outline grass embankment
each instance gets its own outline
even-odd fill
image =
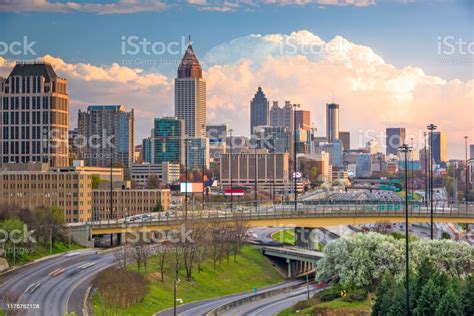
[[[214,273],[212,260],[203,261],[203,271],[198,273],[196,268],[193,272],[193,280],[190,282],[185,279],[184,269],[180,270],[179,276],[180,280],[177,289],[177,298],[182,299],[184,304],[199,300],[242,292],[263,287],[283,281],[282,277],[258,250],[244,245],[235,263],[232,255],[228,264],[224,257],[221,265],[218,264]],[[92,303],[95,315],[151,315],[156,312],[173,307],[174,253],[169,253],[165,261],[164,283],[161,280],[158,257],[150,258],[147,271],[143,273],[149,282],[150,290],[142,302],[125,309],[103,305],[98,294],[93,295]],[[136,266],[132,263],[129,268],[136,271]]]
[[[291,228],[282,230],[276,232],[271,235],[274,240],[282,243],[286,245],[293,246],[296,244],[296,240],[294,228]],[[318,250],[321,251],[324,249],[324,245],[320,242],[318,242]]]
[[[289,228],[291,229],[284,229],[276,232],[271,235],[272,239],[284,244],[294,246],[295,244],[295,240],[296,240],[294,228]]]
[[[361,300],[347,298],[345,297],[336,297],[339,290],[335,288],[331,288],[318,293],[308,300],[302,301],[293,306],[278,313],[278,316],[305,315],[329,315],[327,316],[350,315],[356,316],[363,315],[370,315],[371,311],[371,294],[357,298]]]
[[[40,243],[32,246],[17,246],[15,250],[16,250],[16,256],[15,265],[18,266],[35,260],[52,254],[56,254],[66,252],[72,250],[84,249],[84,247],[74,243],[70,244],[59,241],[54,244],[51,250],[49,245]],[[13,247],[9,247],[8,252],[7,259],[10,265],[13,265]]]

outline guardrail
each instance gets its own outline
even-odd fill
[[[185,221],[226,221],[239,219],[246,221],[250,220],[267,219],[330,217],[378,217],[382,218],[386,217],[401,216],[405,216],[405,206],[404,202],[369,202],[365,201],[348,203],[335,203],[326,201],[326,203],[307,203],[307,201],[302,201],[297,203],[297,208],[295,208],[294,202],[270,205],[248,205],[236,204],[232,209],[228,208],[208,208],[204,210],[193,211],[189,210],[187,216],[183,211],[153,213],[153,218],[141,221],[128,222],[124,219],[84,223],[94,228],[125,227],[133,224],[133,226],[168,225],[173,225],[181,223]],[[434,217],[449,217],[456,218],[463,217],[474,218],[474,204],[449,203],[445,201],[439,201],[433,205],[433,213]],[[431,207],[419,202],[410,202],[408,210],[408,217],[423,217],[430,216],[431,212]]]

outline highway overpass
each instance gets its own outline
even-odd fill
[[[405,207],[403,202],[364,202],[356,201],[332,202],[328,201],[322,202],[298,202],[297,209],[293,203],[253,206],[248,204],[243,206],[234,205],[233,210],[228,207],[218,207],[208,206],[205,210],[184,212],[179,210],[172,213],[156,213],[152,219],[130,223],[123,220],[115,220],[96,222],[70,224],[71,235],[76,242],[85,245],[92,242],[95,236],[116,234],[120,237],[125,234],[138,233],[161,232],[178,228],[185,226],[189,227],[198,223],[208,224],[218,222],[225,224],[244,222],[249,227],[274,226],[315,228],[329,226],[371,224],[383,222],[389,222],[393,223],[405,221]],[[474,204],[462,204],[436,203],[433,212],[433,217],[435,222],[469,223],[474,225]],[[408,214],[410,223],[421,222],[430,222],[430,208],[419,203],[414,203],[409,206]]]

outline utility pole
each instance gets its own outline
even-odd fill
[[[230,138],[230,160],[229,158],[230,166],[230,202],[231,212],[233,212],[233,160],[233,136],[232,138],[233,129],[231,129],[229,130]]]
[[[467,155],[468,147],[468,136],[464,136],[465,142],[465,208],[467,213],[468,207],[468,195],[469,181],[468,170],[469,172],[468,163],[468,153]]]
[[[431,123],[431,124],[427,126],[427,128],[430,132],[430,158],[429,163],[430,185],[430,236],[432,241],[434,238],[434,233],[433,228],[434,224],[433,217],[433,207],[434,203],[433,198],[433,184],[434,186],[433,179],[433,131],[436,130],[437,126]]]
[[[294,143],[293,149],[294,153],[293,158],[294,162],[294,166],[293,170],[294,170],[293,174],[294,184],[294,210],[296,214],[297,212],[297,200],[298,196],[297,187],[297,139],[297,135],[296,130],[297,132],[296,119],[296,108],[298,108],[301,106],[298,104],[293,104],[293,123]]]
[[[405,275],[406,283],[406,315],[410,315],[409,291],[409,286],[410,288],[409,281],[409,232],[408,227],[409,223],[408,218],[408,211],[409,207],[408,198],[408,194],[405,195],[405,246],[406,272],[406,277]],[[400,153],[404,153],[405,161],[404,160],[405,166],[405,189],[406,193],[408,193],[408,155],[411,151],[411,147],[404,143],[399,149]]]

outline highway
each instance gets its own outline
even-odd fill
[[[242,305],[237,308],[229,310],[222,314],[222,316],[239,316],[243,315],[256,316],[265,316],[274,315],[283,310],[296,304],[296,303],[307,299],[307,295],[308,289],[306,285],[303,286],[286,293],[280,294],[259,300],[250,302],[246,304]],[[317,292],[322,290],[320,289],[315,289],[312,284],[309,286],[310,296]]]
[[[96,253],[95,250],[76,251],[76,255],[69,256],[61,255],[21,267],[9,273],[0,276],[0,294],[8,290],[20,296],[17,303],[22,304],[33,304],[33,307],[23,311],[25,315],[43,316],[58,315],[63,315],[67,312],[75,312],[76,315],[82,315],[84,295],[89,287],[90,281],[96,273],[114,263],[114,253],[108,252]],[[32,285],[39,284],[35,290]],[[16,303],[14,302],[2,302],[5,303]],[[89,264],[89,266],[84,266],[84,264]]]

